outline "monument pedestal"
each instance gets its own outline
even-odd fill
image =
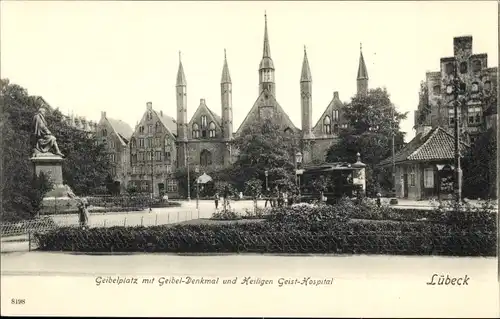
[[[76,199],[71,197],[75,195],[68,185],[64,185],[62,171],[62,163],[64,159],[60,156],[50,153],[36,153],[30,159],[34,165],[34,170],[37,177],[43,172],[45,176],[49,178],[53,183],[53,188],[45,196],[43,202],[42,214],[55,214],[62,213],[66,211],[72,211],[77,209],[77,204]]]

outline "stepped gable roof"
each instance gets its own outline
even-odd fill
[[[397,153],[395,155],[395,163],[399,163],[409,161],[429,161],[450,160],[454,159],[454,136],[449,133],[442,127],[435,127],[426,133],[424,132],[418,134]],[[467,143],[460,142],[460,151],[463,157],[464,152],[470,147]],[[383,166],[392,164],[392,157],[390,157],[380,162],[379,166]]]

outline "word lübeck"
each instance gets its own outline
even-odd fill
[[[433,274],[430,282],[427,282],[427,285],[443,285],[450,286],[448,285],[457,286],[463,286],[463,285],[467,286],[469,285],[468,280],[471,278],[467,275],[466,275],[462,277],[450,277],[447,273],[446,277],[442,273],[441,275],[435,274]]]

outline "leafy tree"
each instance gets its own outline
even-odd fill
[[[34,190],[33,180],[34,174],[33,165],[30,160],[33,151],[32,138],[32,120],[39,106],[36,99],[20,86],[9,82],[7,79],[2,79],[0,90],[0,104],[2,108],[0,115],[0,126],[2,133],[1,145],[2,153],[2,182],[0,186],[2,193],[1,210],[2,218],[13,220],[32,217],[39,208],[37,202],[37,194]],[[63,178],[66,184],[72,188],[76,194],[86,194],[91,192],[96,185],[100,185],[107,174],[109,167],[109,163],[101,146],[96,145],[94,137],[70,126],[64,121],[61,113],[57,110],[50,108],[46,115],[46,119],[50,129],[57,138],[60,149],[66,156],[63,166]]]
[[[396,152],[402,148],[404,144],[404,133],[400,129],[400,121],[407,118],[407,113],[402,113],[398,112],[390,100],[390,96],[386,89],[377,88],[369,91],[366,95],[362,94],[354,96],[351,102],[345,105],[341,111],[348,124],[348,128],[341,129],[339,136],[339,142],[331,146],[327,153],[327,161],[332,162],[353,162],[356,158],[357,152],[361,153],[362,160],[367,166],[366,170],[367,188],[368,193],[376,193],[380,187],[390,188],[392,183],[390,176],[385,170],[376,166],[382,159],[392,156],[392,135],[394,134]],[[384,179],[379,178],[381,175],[387,177]]]
[[[247,126],[234,141],[234,146],[239,152],[238,157],[234,165],[233,176],[236,185],[241,189],[246,182],[254,178],[263,181],[265,180],[265,171],[269,171],[268,178],[270,188],[277,185],[285,187],[294,184],[294,167],[295,153],[298,149],[298,144],[299,138],[292,133],[284,132],[274,119],[267,119],[261,122],[257,122],[252,125]]]
[[[497,153],[497,140],[495,130],[489,129],[478,138],[472,146],[468,153],[464,155],[462,171],[463,169],[463,196],[471,198],[496,198],[496,183],[497,171],[496,167]]]

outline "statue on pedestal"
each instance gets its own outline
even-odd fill
[[[55,153],[54,154],[59,156],[64,157],[64,156],[60,151],[55,137],[48,128],[45,118],[45,115],[47,108],[45,104],[42,104],[39,108],[33,119],[34,136],[35,142],[34,148],[34,152],[33,156],[42,153],[50,153],[51,149],[54,149]]]

